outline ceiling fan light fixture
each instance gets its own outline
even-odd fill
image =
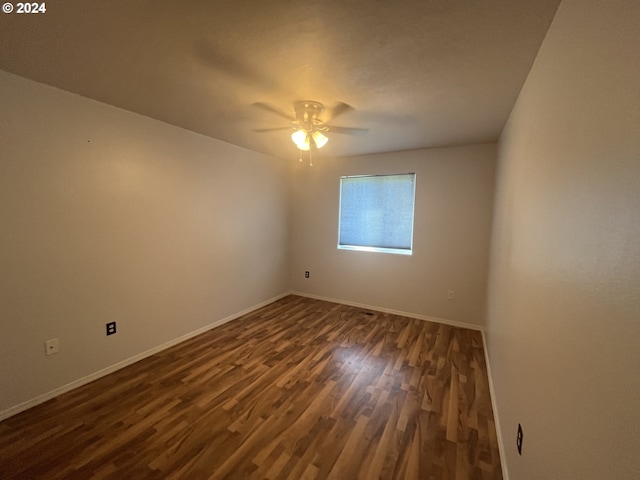
[[[262,109],[286,118],[291,120],[292,127],[282,127],[259,129],[254,131],[263,132],[278,130],[284,130],[292,128],[293,132],[290,135],[293,142],[301,152],[309,152],[309,158],[311,158],[312,151],[323,148],[328,142],[327,132],[332,130],[338,133],[348,133],[350,134],[367,131],[365,129],[361,129],[346,127],[339,127],[325,124],[324,120],[319,117],[324,110],[324,106],[318,102],[308,100],[294,102],[295,117],[291,117],[285,113],[267,104],[259,102],[253,104]],[[331,109],[331,119],[336,117],[354,108],[342,102],[337,102],[335,106]]]
[[[322,148],[328,141],[328,137],[326,136],[321,132],[317,130],[312,134],[312,137],[318,149]]]

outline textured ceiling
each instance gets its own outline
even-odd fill
[[[294,100],[317,100],[329,106],[340,100],[355,108],[331,122],[337,125],[369,130],[358,136],[330,134],[330,141],[320,153],[327,155],[348,155],[492,141],[499,137],[560,0],[325,0],[321,2],[282,0],[151,1],[147,0],[62,0],[47,2],[46,14],[0,14],[0,69],[32,79],[250,149],[286,158],[298,155],[286,131],[258,133],[253,129],[287,126],[287,120],[251,105],[262,101],[293,114]]]

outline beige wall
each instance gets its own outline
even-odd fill
[[[285,292],[288,286],[288,169],[283,162],[65,92],[0,72],[0,380],[0,407],[2,411]],[[60,338],[61,353],[48,357],[44,355],[44,341],[51,338]],[[105,323],[116,320],[118,334],[106,338]]]
[[[410,151],[332,159],[316,159],[312,168],[299,163],[292,176],[292,240],[291,283],[294,290],[314,295],[472,324],[481,325],[485,315],[486,284],[493,195],[496,145],[488,144],[470,146]],[[347,175],[405,173],[416,172],[416,194],[413,256],[338,250],[339,177]],[[454,290],[456,298],[452,301],[447,299],[448,290]],[[304,279],[304,270],[310,270],[310,279]]]
[[[519,480],[565,480],[640,479],[640,219],[640,3],[636,0],[563,0],[500,141],[495,227],[493,235],[488,322],[488,345],[505,452],[511,478]],[[515,441],[518,422],[524,427],[523,456],[516,454]]]

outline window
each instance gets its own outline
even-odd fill
[[[414,209],[415,187],[415,173],[409,174],[341,177],[340,184],[339,236],[338,248],[342,249],[372,251],[411,255],[412,251]]]

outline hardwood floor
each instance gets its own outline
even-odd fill
[[[479,332],[290,295],[270,305],[15,416],[0,423],[0,477],[4,479],[246,479],[502,479],[481,336]]]

